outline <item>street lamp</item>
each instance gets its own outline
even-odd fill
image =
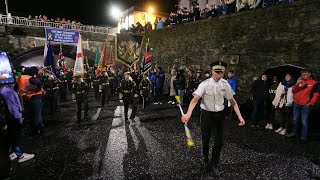
[[[119,16],[120,18],[121,12],[121,11],[119,7],[115,6],[113,6],[112,8],[111,6],[111,10],[110,13],[112,14],[110,14],[113,18],[118,20]]]
[[[151,21],[150,22],[152,21],[152,15],[154,12],[154,8],[153,7],[149,7],[148,9],[147,18],[147,22]]]
[[[6,12],[7,16],[9,12],[8,9],[8,0],[5,0]]]
[[[148,10],[151,15],[154,11],[153,7],[149,7],[149,10]]]

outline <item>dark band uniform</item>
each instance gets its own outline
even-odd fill
[[[140,94],[142,98],[143,102],[143,107],[141,108],[145,109],[146,104],[148,104],[150,100],[150,88],[151,84],[149,80],[147,79],[142,79],[139,86],[140,92]]]
[[[99,92],[101,92],[102,100],[102,106],[104,106],[107,101],[107,105],[110,99],[111,95],[110,84],[108,75],[103,74],[107,72],[103,71],[101,76],[99,76],[100,83],[99,88]],[[107,96],[107,100],[106,98]]]
[[[99,75],[95,77],[93,81],[94,95],[95,93],[95,100],[99,101],[101,97],[101,93],[99,91],[99,87],[101,83],[99,77]]]
[[[134,81],[129,79],[128,80],[124,79],[122,79],[120,83],[119,91],[120,91],[119,99],[122,100],[123,100],[124,105],[125,121],[128,121],[128,108],[131,103],[132,106],[132,112],[130,118],[132,120],[134,120],[137,110],[137,87]]]
[[[50,114],[52,114],[57,111],[58,93],[59,88],[58,85],[58,81],[57,81],[53,79],[49,79],[49,77],[47,76],[42,79],[44,79],[43,84],[43,88],[45,91],[46,92],[43,98],[44,100],[45,108],[48,109],[49,109]]]
[[[84,115],[84,120],[88,120],[88,94],[89,88],[88,84],[81,79],[82,80],[75,80],[73,83],[73,92],[75,96],[77,105],[77,118],[78,122],[80,122],[82,121],[81,117],[82,105],[84,105],[85,114]],[[78,76],[77,78],[79,78]]]
[[[66,75],[64,74],[60,76],[61,82],[59,84],[59,88],[60,100],[61,102],[65,102],[67,99],[67,94],[68,80]]]
[[[73,77],[72,79],[73,75],[73,72],[72,71],[68,71],[66,74],[67,81],[68,85],[68,88],[69,92],[72,92],[72,83]]]
[[[204,161],[207,162],[209,161],[209,146],[212,130],[214,133],[214,145],[212,150],[212,154],[211,163],[209,163],[208,168],[218,165],[220,158],[220,154],[223,144],[223,133],[225,114],[224,107],[225,109],[225,99],[230,100],[233,96],[233,92],[230,85],[227,81],[223,79],[216,81],[212,78],[209,78],[201,83],[197,89],[193,94],[201,97],[202,98],[200,106],[202,110],[201,113],[201,129],[202,137],[203,151]],[[225,67],[221,65],[223,62],[218,62],[211,65],[213,70],[220,71],[224,71]]]
[[[109,81],[110,85],[111,95],[114,96],[116,91],[116,86],[117,86],[116,82],[117,84],[116,80],[116,76],[115,73],[109,70],[108,73]]]

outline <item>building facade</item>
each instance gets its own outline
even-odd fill
[[[160,18],[164,19],[168,17],[169,15],[170,14],[159,12],[160,13],[154,12],[149,12],[145,11],[141,8],[134,6],[133,6],[123,12],[118,21],[118,34],[122,29],[129,30],[133,23],[136,27],[137,22],[140,22],[143,27],[146,23],[150,22],[152,25],[152,27],[154,30],[155,26],[156,19]]]

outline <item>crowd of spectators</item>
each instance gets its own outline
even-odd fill
[[[294,2],[294,0],[255,0],[251,1],[247,0],[220,0],[220,4],[205,4],[205,6],[202,10],[197,2],[193,2],[190,10],[186,7],[179,5],[176,12],[171,12],[168,18],[164,22],[164,26],[170,26],[199,20],[204,19],[217,17],[223,15],[229,14],[261,8],[265,8],[281,4],[286,4]]]
[[[33,17],[33,16],[30,15],[27,17],[11,16],[11,19],[6,22],[7,23],[12,23],[16,22],[20,24],[22,23],[28,26],[54,27],[62,28],[67,29],[81,29],[81,27],[85,26],[87,30],[92,31],[94,31],[95,27],[94,25],[85,25],[80,22],[75,21],[77,20],[72,20],[64,18],[65,17],[59,18],[61,17],[53,18],[49,18],[45,15],[38,15]],[[5,20],[1,19],[1,18],[3,15],[0,11],[0,23],[4,23],[3,21]]]
[[[49,18],[45,15],[41,15],[32,17],[30,14],[27,19],[26,17],[26,20],[28,20],[29,25],[33,25],[33,21],[35,24],[36,25],[41,25],[41,23],[47,23],[53,25],[53,23],[61,24],[60,25],[61,28],[72,29],[79,29],[81,25],[82,26],[84,25],[80,22],[75,21],[77,20],[72,20],[64,18],[59,18],[61,17],[55,18]],[[92,24],[90,27],[94,27]]]
[[[220,0],[220,4],[205,4],[205,8],[204,6],[203,10],[197,2],[193,2],[190,10],[186,7],[182,7],[181,5],[177,5],[177,12],[171,12],[169,16],[166,18],[157,17],[153,25],[151,22],[146,22],[144,26],[139,22],[132,24],[129,30],[122,29],[120,33],[137,33],[142,34],[149,30],[156,29],[160,29],[164,27],[173,26],[179,24],[183,24],[189,22],[205,19],[212,18],[228,14],[251,10],[261,8],[265,8],[282,4],[288,4],[294,2],[294,0],[255,0],[251,1],[247,0]]]
[[[58,23],[70,25],[83,25],[82,23],[75,21],[77,20],[72,20],[72,21],[69,19],[63,18],[65,17],[61,18],[60,17],[56,18],[49,18],[45,15],[41,15],[32,17],[30,14],[27,19],[29,20],[33,20],[43,22],[47,22]]]

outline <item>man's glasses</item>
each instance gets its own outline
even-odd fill
[[[224,72],[222,71],[213,71],[218,74],[222,74]]]

